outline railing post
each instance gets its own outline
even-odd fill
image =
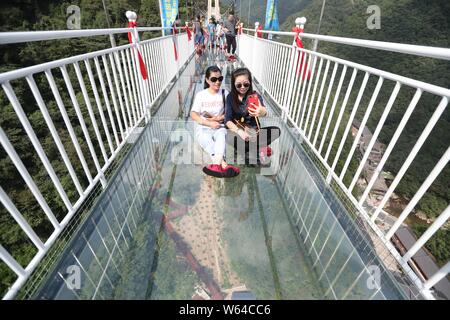
[[[133,49],[134,54],[135,64],[136,68],[138,68],[137,72],[139,80],[139,86],[141,93],[142,99],[144,103],[143,108],[146,124],[150,119],[150,109],[149,111],[150,105],[148,95],[147,88],[142,77],[140,67],[139,52],[141,52],[139,36],[136,24],[133,30],[132,42],[134,45],[134,51]],[[132,11],[127,11],[126,16],[130,22],[136,22],[137,18],[137,14]]]
[[[297,71],[298,59],[296,59],[297,51],[296,38],[294,38],[292,46],[292,51],[289,66],[291,71],[289,72],[287,82],[288,85],[282,102],[283,110],[283,114],[282,118],[284,122],[287,122],[289,112],[289,108],[288,104],[289,98],[293,93],[295,80],[295,76]],[[299,28],[304,29],[306,22],[306,18],[297,18],[295,22],[296,22],[296,27]]]
[[[256,63],[255,63],[257,56],[256,58],[257,49],[256,51],[257,39],[257,30],[259,26],[259,22],[255,22],[255,29],[254,38],[254,42],[252,50],[253,53],[252,58],[251,67],[253,76],[255,76],[255,69]]]

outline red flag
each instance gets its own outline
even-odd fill
[[[193,40],[192,39],[192,33],[189,27],[187,26],[183,27],[183,29],[187,32],[188,40],[189,41]]]
[[[176,42],[176,36],[178,32],[177,28],[176,27],[176,22],[174,22],[173,27],[173,41],[174,49],[175,61],[179,60],[178,59],[178,56]]]
[[[264,29],[263,28],[260,24],[260,26],[258,26],[257,31],[257,36],[258,38],[262,38],[263,37],[263,33],[260,31]]]
[[[136,49],[138,54],[138,58],[140,67],[141,74],[144,80],[146,80],[148,79],[148,75],[146,67],[141,54],[137,48]],[[128,24],[128,27],[131,28],[135,28],[137,25],[135,21],[131,22],[131,20]],[[129,43],[133,43],[133,38],[131,32],[129,32],[128,35]]]
[[[297,74],[300,75],[304,65],[304,71],[302,76],[302,80],[306,80],[305,79],[306,76],[309,81],[311,76],[311,72],[309,69],[306,59],[306,54],[303,52],[299,52],[299,58]],[[300,35],[305,30],[299,27],[295,27],[291,30],[296,33],[296,36],[295,41],[298,48],[303,49],[303,44]]]

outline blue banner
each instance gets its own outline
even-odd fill
[[[267,0],[266,16],[265,21],[265,25],[264,29],[267,30],[274,31],[278,31],[279,29],[278,7],[278,0]]]
[[[178,0],[160,0],[161,8],[162,27],[168,28],[172,27],[172,26],[175,21],[178,14]]]

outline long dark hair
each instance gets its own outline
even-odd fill
[[[249,89],[246,94],[244,98],[244,100],[246,99],[248,95],[253,94],[253,90],[252,77],[250,70],[246,68],[240,68],[235,70],[232,74],[231,81],[231,93],[233,104],[233,110],[236,114],[237,113],[239,112],[239,106],[241,103],[239,100],[239,93],[235,86],[236,80],[239,76],[244,76],[244,75],[248,76],[249,81],[250,85]]]
[[[208,89],[210,87],[206,80],[209,79],[212,73],[218,72],[222,73],[221,69],[217,66],[212,66],[208,67],[205,73],[205,78],[204,89]]]

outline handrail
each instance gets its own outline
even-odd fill
[[[133,28],[115,28],[111,29],[96,29],[74,30],[66,30],[44,31],[4,32],[0,32],[0,44],[8,44],[29,42],[40,41],[75,38],[97,36],[119,34],[132,32]],[[140,32],[149,31],[161,31],[164,29],[171,29],[173,28],[150,27],[146,27],[144,28],[137,28]]]
[[[334,43],[374,49],[387,51],[432,58],[446,60],[450,60],[450,49],[438,47],[425,46],[406,44],[360,39],[321,35],[306,33],[301,33],[301,37],[305,38]],[[258,32],[270,34],[296,37],[296,32],[290,32],[268,31],[262,30]],[[243,30],[251,32],[256,32],[252,29],[244,28]]]
[[[424,282],[409,265],[412,257],[448,219],[450,212],[447,208],[417,241],[415,246],[405,255],[400,253],[390,240],[389,233],[395,233],[398,229],[399,224],[390,225],[388,231],[381,229],[376,222],[378,214],[384,207],[409,168],[414,161],[440,120],[449,103],[450,89],[441,87],[314,51],[299,48],[295,45],[272,41],[245,33],[239,37],[239,58],[251,71],[263,92],[279,107],[284,121],[291,123],[327,172],[326,180],[328,184],[335,183],[359,212],[361,217],[378,239],[384,250],[388,251],[395,262],[406,274],[407,283],[412,282],[422,297],[431,300],[435,299],[430,288],[437,283],[435,279],[425,286]],[[426,126],[407,151],[407,156],[393,182],[384,193],[380,202],[369,202],[369,196],[388,162],[393,160],[392,153],[398,145],[398,141],[411,122],[414,111],[423,108],[426,104],[435,106],[427,121]],[[401,104],[407,107],[391,139],[380,156],[371,163],[371,155],[378,138],[387,130],[385,125],[394,105]],[[448,150],[438,160],[412,199],[411,209],[418,202],[414,200],[421,199],[448,163],[450,158]],[[356,151],[364,136],[364,129],[368,124],[369,117],[374,117],[375,106],[379,108],[385,105],[382,114],[377,116],[378,120],[365,150]],[[352,192],[361,176],[369,182],[361,187],[362,196],[355,196]],[[399,95],[415,90],[414,96],[405,96],[407,100],[400,101]],[[355,119],[361,121],[354,136],[352,129]],[[285,32],[267,32],[265,33],[288,35],[294,37],[297,33]],[[356,158],[357,170],[349,170],[350,162]],[[402,212],[401,217],[406,217],[412,212],[407,206]],[[355,39],[338,38],[342,41],[355,45]],[[438,271],[440,280],[442,274],[448,273],[448,267]],[[369,41],[374,46],[380,47],[386,43]],[[435,96],[422,98],[424,92]],[[345,162],[343,168],[338,168],[338,162]],[[345,177],[351,178],[351,183],[344,182]],[[405,49],[404,53],[415,54]],[[370,78],[373,84],[367,86]],[[360,151],[362,158],[356,157]],[[337,38],[324,36],[328,39]],[[368,171],[363,172],[367,165]],[[338,150],[333,155],[332,150]]]

